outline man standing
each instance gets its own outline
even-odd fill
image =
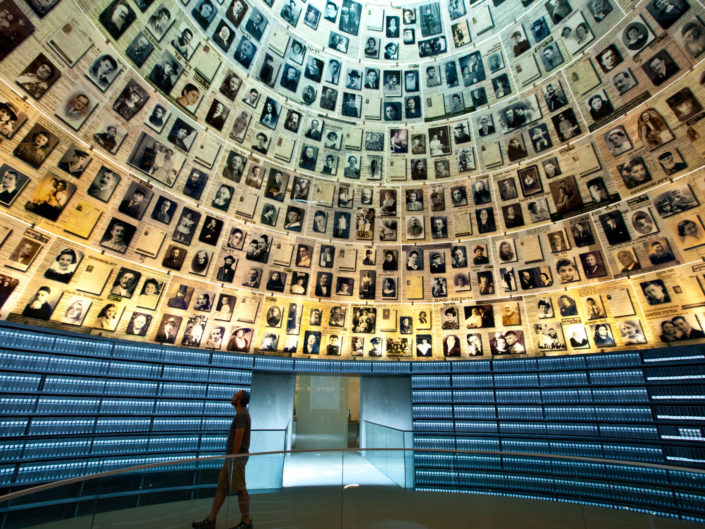
[[[226,458],[223,466],[220,471],[216,493],[209,516],[204,520],[192,523],[193,529],[215,529],[217,515],[229,492],[233,491],[237,494],[242,520],[232,529],[252,529],[253,525],[249,513],[249,495],[246,488],[245,477],[245,466],[249,457]],[[249,393],[244,390],[239,390],[233,397],[231,402],[236,410],[236,415],[231,424],[226,446],[226,455],[237,454],[249,454],[251,420],[247,407],[249,400]]]

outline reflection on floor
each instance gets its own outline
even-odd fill
[[[355,453],[327,452],[314,452],[312,453],[296,453],[287,455],[284,465],[283,482],[283,487],[294,487],[324,485],[329,486],[336,486],[353,484],[368,485],[386,485],[393,486],[394,482],[371,463],[360,455]]]
[[[643,529],[702,529],[702,525],[637,513],[562,503],[483,495],[416,492],[395,487],[363,486],[344,490],[340,487],[294,487],[284,489],[280,492],[251,495],[251,511],[255,529],[469,529]],[[210,507],[211,499],[175,502],[121,510],[99,514],[94,519],[89,516],[47,524],[35,525],[33,529],[189,529],[193,520],[204,519]],[[222,508],[216,529],[226,529],[235,525],[240,519],[236,498],[231,496]]]

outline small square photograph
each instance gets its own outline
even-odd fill
[[[215,44],[227,54],[231,46],[235,36],[234,30],[230,27],[226,21],[221,20],[213,32],[212,39]]]
[[[497,252],[498,258],[501,263],[507,263],[514,262],[518,261],[518,255],[515,246],[514,239],[509,238],[499,241],[497,245]]]
[[[597,61],[604,73],[611,71],[624,61],[621,53],[615,44],[610,44],[601,52],[596,55]]]
[[[619,72],[612,77],[612,82],[614,86],[617,90],[620,95],[624,95],[626,93],[638,84],[638,82],[629,68],[626,69],[626,70]]]
[[[512,162],[522,159],[528,156],[523,136],[522,134],[518,134],[512,136],[505,141],[507,156],[509,161]]]
[[[555,316],[554,311],[552,299],[549,296],[538,298],[537,305],[537,317],[540,319],[551,319]]]
[[[25,203],[25,209],[49,220],[56,221],[76,190],[76,186],[72,183],[66,180],[54,176],[50,173],[44,178],[34,190],[28,202]]]
[[[680,314],[673,317],[661,320],[657,320],[655,328],[661,332],[660,337],[661,341],[668,343],[676,341],[680,341],[703,338],[705,336],[695,314]]]
[[[537,348],[541,351],[562,351],[567,349],[565,340],[561,326],[561,324],[557,322],[534,323],[534,332],[537,338]]]
[[[617,210],[599,215],[599,219],[606,237],[609,245],[615,245],[630,241],[631,237],[627,228],[622,213]]]
[[[462,21],[452,24],[451,29],[455,48],[461,48],[471,43],[472,40],[467,20],[462,20]],[[414,29],[410,28],[406,28],[404,31],[404,44],[413,44],[415,40]]]
[[[585,312],[587,319],[591,320],[598,319],[602,319],[607,317],[604,305],[600,296],[598,295],[583,297],[583,299]]]
[[[504,201],[513,200],[518,197],[516,183],[513,176],[508,177],[510,178],[505,178],[497,182],[497,186],[499,189],[499,194],[500,198]]]
[[[518,228],[524,225],[524,216],[522,212],[520,204],[511,204],[507,206],[502,206],[502,215],[504,218],[504,225],[507,229]]]
[[[240,39],[234,54],[235,59],[245,70],[249,70],[253,61],[255,55],[257,51],[257,47],[248,38],[243,35]]]
[[[625,320],[620,320],[618,323],[620,334],[623,345],[628,345],[643,344],[647,343],[640,321],[636,319],[629,319]]]
[[[187,112],[194,114],[198,108],[203,97],[203,94],[196,84],[187,81],[176,98],[176,102],[180,104]]]
[[[540,16],[532,22],[529,28],[531,32],[534,42],[538,43],[544,39],[550,34],[550,30],[547,22],[545,16]]]
[[[561,31],[561,36],[566,50],[572,57],[580,51],[587,45],[593,41],[595,37],[581,11],[577,11],[566,22]]]
[[[576,116],[572,108],[568,108],[568,109],[552,117],[551,119],[560,140],[564,142],[567,141],[581,133],[581,129]]]
[[[308,5],[307,10],[304,17],[303,23],[315,30],[318,28],[319,23],[321,16],[321,11],[312,5]]]
[[[0,33],[0,37],[4,43],[0,52],[0,60],[2,60],[8,55],[28,37],[34,30],[34,26],[18,6],[11,0],[3,0],[0,4],[0,12],[4,13],[4,19],[6,22]],[[50,1],[46,3],[49,7],[46,12],[52,8],[56,1]],[[32,2],[28,2],[34,11],[38,11],[32,4]],[[37,13],[41,17],[44,15]]]
[[[515,272],[514,268],[507,267],[503,267],[499,269],[499,273],[498,277],[503,290],[506,292],[515,292],[517,289],[517,285]]]
[[[642,17],[638,16],[628,23],[621,32],[621,40],[630,55],[633,56],[637,54],[654,40],[655,36]]]
[[[60,250],[54,260],[44,273],[45,278],[61,282],[67,284],[71,281],[84,255],[82,252],[73,248],[65,247]],[[36,257],[36,252],[41,249],[41,245],[30,239],[24,238],[21,242],[22,247],[19,245],[11,255],[9,259],[15,261],[16,265],[13,268],[19,265],[29,265],[34,257],[28,259],[33,253]],[[35,252],[35,242],[38,246]]]
[[[113,0],[99,15],[98,19],[113,39],[118,40],[136,19],[135,11],[131,8],[125,0]]]
[[[666,102],[680,122],[681,121],[686,121],[697,114],[702,111],[703,107],[695,97],[690,89],[686,87],[677,92],[672,96],[666,99]]]
[[[677,234],[677,242],[680,248],[684,250],[689,250],[701,246],[705,243],[705,234],[702,223],[698,215],[693,215],[675,220],[671,223],[672,231]]]
[[[460,58],[459,62],[464,86],[468,87],[485,80],[486,76],[485,69],[481,57],[480,52],[473,52]]]
[[[598,121],[611,115],[614,110],[613,106],[604,90],[600,90],[585,100],[585,103],[589,111],[590,116],[594,121]]]
[[[191,57],[200,43],[197,39],[194,43],[194,32],[188,24],[183,23],[173,34],[173,38],[170,40],[170,44],[178,54],[188,61]],[[221,92],[223,87],[221,84]]]
[[[690,6],[686,0],[651,0],[646,6],[647,12],[654,18],[661,28],[665,30],[669,28],[685,14],[689,10]]]
[[[509,331],[495,332],[489,336],[491,336],[489,342],[492,355],[524,354],[526,351],[524,343],[524,338],[523,331],[515,330],[507,330]]]
[[[79,296],[72,296],[67,302],[66,308],[60,316],[61,323],[80,326],[83,322],[92,304],[90,299]]]
[[[145,122],[147,125],[158,133],[161,133],[170,116],[170,113],[165,106],[158,103],[154,105]]]
[[[103,53],[96,58],[86,72],[86,76],[103,92],[111,85],[122,69],[122,65],[118,61],[111,53]]]
[[[439,127],[431,127],[428,131],[429,146],[430,156],[440,156],[450,154],[451,150],[449,128],[448,126],[441,126]]]
[[[221,102],[217,99],[213,99],[210,107],[205,117],[205,122],[216,130],[221,131],[225,122],[229,116],[230,110]]]
[[[608,130],[603,136],[605,142],[611,154],[616,157],[634,148],[630,138],[627,133],[626,129],[621,125]]]
[[[133,312],[125,331],[125,334],[141,336],[146,336],[153,317],[153,316],[145,313]]]
[[[641,266],[633,248],[626,248],[616,252],[617,265],[619,269],[619,273],[631,273],[629,272],[640,270]]]
[[[59,138],[41,125],[37,123],[31,129],[15,149],[13,153],[16,157],[20,159],[32,167],[38,169],[53,150],[59,142]]]
[[[658,213],[663,218],[697,207],[699,203],[697,199],[694,195],[690,186],[686,185],[674,188],[670,190],[659,194],[652,200],[656,207]]]
[[[361,117],[362,101],[362,96],[357,94],[345,92],[343,94],[342,106],[341,111],[342,115],[350,117]],[[396,115],[396,112],[399,112],[401,108],[401,103],[397,103],[398,107],[393,107],[389,113],[390,119]],[[387,115],[385,108],[385,120]]]
[[[220,93],[227,97],[231,101],[235,101],[235,98],[242,85],[242,80],[236,73],[229,69],[220,85]],[[257,97],[259,100],[259,93],[257,93]]]
[[[149,77],[152,82],[165,93],[169,93],[172,89],[183,72],[184,68],[169,51],[163,51],[161,56],[150,72]]]
[[[241,0],[233,0],[230,4],[225,13],[225,15],[228,19],[235,27],[239,27],[248,9],[248,5]],[[223,1],[218,0],[220,4]]]
[[[561,284],[572,283],[580,280],[580,275],[573,259],[571,258],[561,258],[556,261],[555,268],[560,280]]]
[[[44,246],[41,242],[27,237],[23,237],[9,255],[7,266],[23,272],[29,268],[36,257]],[[65,261],[69,259],[65,256],[62,260]],[[50,277],[49,279],[54,279]]]
[[[121,176],[117,173],[102,165],[90,186],[89,187],[87,193],[91,196],[107,203],[121,180]]]
[[[115,101],[112,108],[119,115],[124,119],[128,121],[143,108],[150,96],[145,89],[137,83],[134,79],[130,79],[125,87]]]
[[[671,302],[671,298],[664,282],[660,279],[656,279],[642,282],[639,284],[646,300],[649,305],[658,305]]]
[[[349,38],[338,33],[333,31],[331,31],[329,36],[328,47],[341,53],[347,54],[349,43]],[[387,53],[385,51],[385,58],[394,59],[398,58],[398,47],[395,53],[396,57],[387,57]]]
[[[553,145],[547,125],[542,123],[528,129],[528,135],[532,143],[533,150],[537,153],[547,150],[553,146]]]
[[[143,31],[140,31],[126,49],[125,53],[139,69],[141,68],[154,50],[154,45]]]
[[[595,347],[612,347],[616,346],[615,340],[610,325],[607,323],[601,323],[588,326],[591,337]]]
[[[170,10],[162,3],[153,13],[148,19],[146,26],[152,35],[159,43],[173,23],[175,17],[173,17]]]
[[[543,98],[550,112],[552,112],[566,105],[568,100],[566,96],[563,88],[559,80],[555,80],[544,85],[542,89]]]
[[[11,166],[4,164],[0,167],[0,204],[6,207],[10,207],[17,197],[19,196],[30,180],[28,176],[22,173]]]
[[[680,71],[680,67],[672,58],[666,49],[663,49],[650,58],[645,61],[642,68],[648,77],[655,86],[660,86]]]
[[[550,72],[564,62],[563,57],[557,43],[554,42],[542,48],[539,54],[542,64],[546,72]]]
[[[593,251],[580,254],[580,258],[585,275],[587,279],[605,276],[607,273],[602,259],[602,255],[600,251]]]
[[[535,165],[531,165],[518,171],[519,180],[524,197],[528,197],[543,192],[543,187],[539,176],[538,167]],[[509,180],[513,182],[513,178]]]
[[[666,175],[671,176],[688,168],[687,164],[678,150],[677,148],[663,152],[658,157],[658,162]]]
[[[119,296],[125,298],[132,298],[138,283],[141,278],[141,273],[124,267],[121,267],[115,278],[112,286],[110,292],[111,295]]]
[[[116,218],[112,218],[109,223],[100,241],[100,245],[104,247],[122,254],[125,253],[136,231],[136,226],[133,225]]]
[[[548,0],[544,5],[545,8],[554,24],[558,24],[568,16],[573,10],[569,3],[565,0]]]
[[[136,182],[131,182],[129,187],[122,200],[118,208],[118,211],[137,220],[141,220],[144,213],[149,204],[154,193],[152,190]]]
[[[39,287],[33,296],[22,311],[22,316],[44,320],[49,320],[63,292],[55,288],[53,291],[49,286],[44,285]]]
[[[117,123],[113,120],[105,120],[97,127],[97,132],[92,136],[97,145],[101,147],[110,153],[115,154],[119,149],[127,135],[127,131],[118,127]]]
[[[638,156],[633,158],[626,163],[617,166],[618,171],[625,185],[628,189],[632,189],[649,182],[652,181],[652,176],[644,160],[641,156]]]
[[[531,48],[531,46],[525,33],[523,26],[517,25],[510,30],[508,34],[509,39],[508,43],[511,47],[515,58],[519,56]]]

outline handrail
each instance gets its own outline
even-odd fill
[[[390,426],[377,423],[373,421],[365,420],[362,421],[362,422],[394,430],[400,432],[413,432],[413,430],[412,429],[404,430],[406,429],[395,428]]]
[[[350,449],[297,449],[285,451],[274,451],[201,457],[154,463],[81,476],[44,484],[0,496],[0,502],[9,501],[20,497],[50,489],[94,479],[153,468],[176,465],[191,462],[207,461],[232,458],[273,455],[282,455],[300,453],[343,452],[377,452],[381,451],[447,453],[458,454],[492,455],[543,458],[561,460],[581,461],[608,464],[613,464],[700,474],[705,478],[705,469],[698,469],[687,467],[676,467],[668,465],[611,459],[526,452],[518,452],[487,450],[424,449],[418,448],[354,448]]]

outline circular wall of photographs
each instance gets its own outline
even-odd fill
[[[0,317],[119,338],[239,353],[266,353],[304,357],[454,359],[578,354],[696,342],[705,339],[705,194],[705,9],[695,0],[648,0],[635,7],[613,0],[453,0],[404,3],[403,8],[345,0],[99,0],[89,7],[71,0],[0,0],[0,132],[4,144],[0,152]]]

